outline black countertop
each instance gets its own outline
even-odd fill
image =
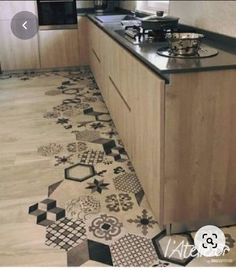
[[[218,50],[218,55],[213,57],[197,59],[191,59],[169,58],[161,56],[156,53],[157,49],[165,46],[167,44],[164,42],[153,43],[141,45],[134,45],[114,31],[123,29],[120,23],[102,23],[98,20],[96,18],[97,15],[93,14],[87,14],[88,18],[94,22],[98,26],[122,46],[129,51],[134,55],[147,66],[152,70],[160,75],[164,79],[168,82],[169,80],[169,75],[175,73],[180,73],[195,72],[215,70],[236,69],[236,44],[235,39],[230,39],[230,45],[227,39],[222,38],[222,41],[218,35],[216,39],[209,35],[209,39],[206,32],[204,33],[206,37],[204,40],[203,45],[209,46]]]

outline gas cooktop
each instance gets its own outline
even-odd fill
[[[161,42],[165,41],[165,38],[163,33],[156,33],[152,31],[146,30],[142,30],[140,31],[139,27],[135,28],[128,28],[124,30],[116,30],[115,32],[117,33],[128,41],[134,45],[138,45],[152,43]]]

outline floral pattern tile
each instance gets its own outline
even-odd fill
[[[110,244],[110,243],[114,242],[125,234],[125,229],[122,222],[120,221],[120,217],[118,216],[113,215],[104,213],[101,213],[86,221],[87,231],[87,237],[92,240],[106,244]]]

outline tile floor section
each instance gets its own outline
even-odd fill
[[[182,240],[192,243],[193,239],[191,234],[178,235],[167,237],[165,231],[161,231],[148,204],[140,183],[130,162],[98,88],[89,69],[85,67],[79,70],[68,72],[54,72],[4,75],[0,76],[0,99],[2,106],[10,106],[9,102],[18,103],[17,97],[24,95],[24,99],[29,103],[35,98],[41,101],[36,113],[34,106],[25,105],[28,111],[24,113],[32,118],[29,127],[37,124],[37,141],[40,145],[27,146],[27,139],[21,141],[25,145],[24,156],[21,152],[21,161],[14,158],[18,155],[11,149],[12,155],[8,155],[9,163],[13,159],[12,167],[3,164],[1,168],[5,171],[11,169],[13,178],[15,173],[14,168],[17,164],[24,166],[31,157],[33,164],[24,175],[19,168],[20,179],[27,178],[39,161],[48,164],[42,166],[28,183],[23,183],[19,188],[27,190],[34,190],[35,195],[23,200],[28,203],[28,214],[32,221],[18,220],[19,224],[12,218],[11,222],[16,230],[20,231],[20,226],[29,227],[26,238],[33,240],[24,248],[25,254],[22,261],[17,233],[11,239],[13,247],[7,256],[4,248],[0,246],[0,265],[11,265],[11,256],[16,256],[15,266],[25,265],[72,266],[99,266],[103,265],[124,266],[159,266],[163,267],[184,265],[193,266],[230,266],[235,265],[235,247],[236,231],[235,227],[225,228],[225,232],[231,251],[223,258],[220,264],[207,258],[183,259],[177,257],[170,260],[165,257],[163,251],[167,245],[167,239],[171,239],[178,243]],[[1,219],[3,228],[6,232],[7,217]],[[31,258],[37,255],[37,250],[40,250],[40,261]],[[35,254],[30,253],[27,259],[27,251],[35,248]],[[45,244],[36,248],[33,241]],[[4,132],[0,133],[2,139],[7,131],[7,126]],[[9,117],[14,117],[12,112],[9,107]],[[8,138],[9,145],[15,138]],[[36,190],[44,191],[39,194],[34,189],[34,184]],[[45,177],[43,170],[48,171]],[[46,257],[45,253],[53,254]],[[7,96],[12,90],[12,96]],[[32,201],[37,197],[39,201]],[[23,262],[29,260],[28,264]]]

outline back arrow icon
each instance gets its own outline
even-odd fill
[[[27,21],[25,21],[22,25],[24,29],[28,30],[27,29],[26,25],[27,23]]]

